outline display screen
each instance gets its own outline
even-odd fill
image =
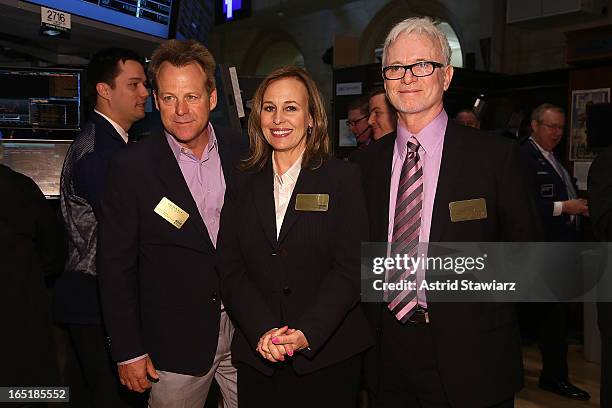
[[[27,0],[29,2],[88,18],[133,30],[163,38],[168,38],[172,11],[173,0]]]
[[[67,152],[72,142],[64,140],[59,141],[47,140],[28,140],[8,139],[6,140],[0,140],[0,163],[9,167],[13,170],[29,177],[37,184],[45,196],[50,197],[59,197],[60,191],[60,180],[63,163]]]
[[[37,70],[33,69],[0,69],[0,87],[3,91],[0,95],[0,128],[9,128],[78,130],[80,126],[80,71]]]

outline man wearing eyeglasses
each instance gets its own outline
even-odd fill
[[[531,121],[532,135],[522,146],[522,152],[530,165],[532,172],[538,176],[539,193],[538,200],[541,208],[545,228],[549,237],[556,241],[560,239],[567,240],[574,240],[576,229],[577,216],[588,214],[588,208],[586,200],[578,199],[574,180],[556,157],[553,152],[562,139],[565,126],[565,114],[563,108],[547,103],[539,106],[533,111]]]
[[[532,135],[521,145],[521,151],[529,172],[534,181],[534,194],[539,207],[547,242],[572,242],[578,240],[578,229],[581,215],[588,215],[588,206],[586,200],[578,198],[576,185],[574,179],[557,158],[553,152],[562,139],[565,127],[565,113],[563,109],[553,104],[546,103],[540,105],[533,111],[531,119]],[[542,356],[542,369],[539,380],[539,387],[566,397],[581,400],[588,400],[590,395],[570,382],[568,376],[567,351],[567,307],[561,303],[540,303],[529,306],[532,314],[538,321],[538,343]]]
[[[445,36],[429,18],[409,18],[396,25],[388,35],[384,45],[382,73],[387,96],[398,113],[397,130],[369,147],[358,161],[361,166],[370,222],[370,241],[391,243],[403,248],[403,253],[412,256],[428,242],[532,241],[539,235],[539,220],[521,165],[517,146],[511,141],[462,126],[449,119],[443,107],[443,95],[451,83],[453,68],[450,64],[451,51]],[[375,407],[432,407],[513,408],[514,394],[522,387],[522,364],[519,331],[514,309],[510,304],[432,302],[425,291],[421,289],[388,294],[389,303],[364,306],[378,336],[377,348],[366,356],[366,375]],[[456,205],[469,207],[471,215],[458,221],[453,209]],[[418,289],[425,276],[426,271],[418,271],[413,278]]]
[[[346,121],[346,125],[355,137],[358,146],[365,146],[370,143],[372,135],[372,130],[368,122],[369,114],[368,97],[359,97],[351,102],[348,107],[348,120]]]

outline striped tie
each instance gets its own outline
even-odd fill
[[[401,170],[396,202],[392,241],[392,256],[406,254],[411,258],[417,254],[418,248],[423,198],[423,172],[418,153],[419,142],[412,136],[407,143],[408,151]],[[414,312],[418,302],[417,297],[417,291],[405,289],[401,291],[395,291],[387,297],[391,300],[388,307],[400,322],[405,323]],[[387,282],[400,282],[404,280],[416,283],[416,273],[411,274],[410,270],[400,271],[390,270],[387,276]]]

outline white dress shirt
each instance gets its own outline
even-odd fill
[[[122,127],[107,116],[102,113],[96,109],[94,109],[94,113],[95,112],[101,116],[109,122],[119,134],[125,142],[127,145],[128,141],[128,135],[127,131],[122,128]]]
[[[552,152],[547,151],[539,145],[533,136],[531,136],[530,139],[542,154],[544,157],[551,165],[564,182],[568,194],[568,198],[572,199],[578,197],[572,185],[568,185],[568,182],[565,180],[571,180],[569,174],[558,160],[557,160]],[[553,204],[553,216],[560,216],[562,212],[563,202],[559,201],[555,201]],[[573,216],[569,217],[573,220]]]
[[[276,220],[276,224],[277,238],[278,238],[287,208],[300,173],[301,169],[303,154],[296,161],[283,175],[279,174],[275,161],[275,151],[272,154],[272,159],[274,178],[274,196]]]

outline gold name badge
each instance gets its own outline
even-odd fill
[[[154,212],[179,229],[184,225],[189,216],[190,215],[164,196],[154,209]]]
[[[300,211],[317,211],[321,212],[328,211],[329,199],[329,194],[297,194],[295,206],[295,210]]]
[[[449,204],[450,217],[452,222],[456,222],[474,220],[483,219],[487,218],[487,213],[486,202],[484,198],[478,198],[480,199],[475,199],[451,202]]]

